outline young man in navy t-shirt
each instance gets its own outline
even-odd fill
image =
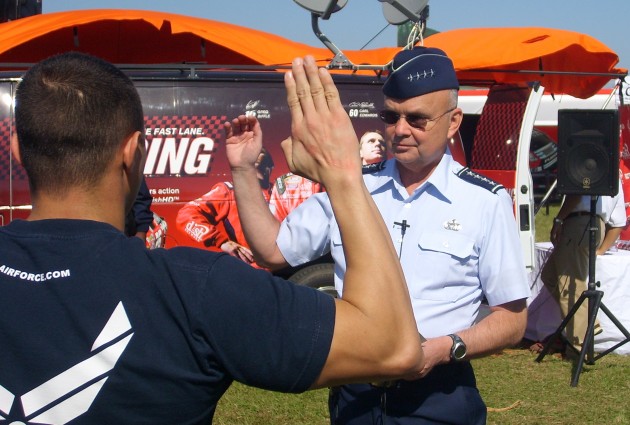
[[[11,139],[12,152],[28,173],[33,207],[29,218],[0,228],[0,416],[0,422],[36,424],[117,424],[210,424],[218,400],[234,380],[273,391],[298,392],[351,381],[415,376],[423,367],[423,356],[404,281],[385,228],[363,184],[356,138],[328,72],[318,71],[312,58],[295,60],[286,82],[293,123],[293,142],[284,145],[292,170],[327,185],[346,244],[348,268],[344,300],[336,300],[312,289],[297,286],[246,265],[229,255],[185,248],[147,250],[141,240],[123,235],[125,218],[140,185],[145,155],[143,114],[140,99],[131,81],[120,70],[98,58],[71,52],[44,60],[29,70],[17,89],[15,111],[17,134]],[[244,140],[256,130],[244,115],[226,124],[228,137]]]

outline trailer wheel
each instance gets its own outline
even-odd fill
[[[326,293],[336,298],[337,294],[334,285],[334,265],[330,263],[324,263],[320,264],[315,264],[301,269],[287,279],[299,285],[311,287]]]

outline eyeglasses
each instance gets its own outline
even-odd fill
[[[380,119],[388,125],[395,125],[403,117],[411,127],[425,131],[429,131],[433,128],[437,121],[447,114],[453,111],[456,108],[451,108],[442,114],[434,118],[429,118],[419,115],[414,114],[404,115],[399,114],[391,110],[382,110],[379,114]]]

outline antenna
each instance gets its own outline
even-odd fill
[[[429,0],[378,0],[382,3],[383,13],[387,21],[391,24],[396,25],[400,25],[410,21],[418,23],[422,20],[423,11],[427,5]]]
[[[311,22],[313,31],[316,36],[335,56],[326,67],[330,69],[369,70],[385,71],[389,69],[390,64],[378,65],[355,65],[345,55],[319,28],[319,19],[329,19],[332,13],[339,11],[347,4],[347,0],[294,0],[297,4],[311,12]],[[421,38],[422,30],[425,26],[428,15],[428,0],[377,0],[383,4],[383,14],[388,22],[395,25],[399,25],[410,21],[414,22],[416,27],[421,29],[415,32],[412,38],[405,47],[407,49],[413,47]]]

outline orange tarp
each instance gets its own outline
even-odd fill
[[[435,34],[425,39],[425,45],[442,49],[453,58],[460,81],[493,81],[505,83],[518,83],[526,81],[540,81],[550,92],[571,94],[576,97],[585,98],[592,96],[614,77],[608,76],[597,76],[550,74],[544,74],[549,71],[573,73],[601,73],[625,75],[627,70],[614,68],[618,61],[618,55],[602,43],[590,36],[572,31],[531,27],[512,27],[508,28],[478,28],[460,29]],[[483,70],[500,70],[503,72],[479,72]]]
[[[219,65],[290,65],[292,59],[298,56],[312,55],[325,66],[334,56],[326,47],[315,47],[293,41],[276,35],[223,22],[163,12],[130,10],[98,9],[61,12],[38,15],[0,24],[0,63],[33,63],[52,55],[67,51],[79,51],[92,54],[117,64],[169,64],[186,62]],[[395,48],[348,52],[349,57],[357,63],[387,63],[399,49]]]
[[[67,51],[81,51],[95,55],[117,64],[169,64],[186,62],[216,65],[256,65],[277,66],[288,65],[294,57],[312,54],[323,65],[329,63],[333,55],[328,49],[295,42],[272,34],[222,22],[169,13],[152,11],[99,9],[62,12],[38,15],[0,24],[0,63],[32,63],[54,54]],[[541,81],[548,91],[585,98],[595,93],[610,80],[611,76],[580,76],[544,74],[544,71],[615,73],[622,75],[626,71],[614,68],[618,61],[617,55],[603,44],[589,36],[574,32],[542,28],[480,28],[455,30],[435,34],[425,40],[425,45],[442,48],[453,60],[462,84],[491,83],[517,83]],[[359,51],[343,51],[354,65],[364,64],[385,65],[399,49],[392,47]],[[523,71],[542,71],[534,74]],[[477,72],[489,69],[493,72]],[[496,72],[500,70],[520,72]]]
[[[216,21],[161,12],[128,10],[107,10],[103,9],[62,12],[38,15],[0,24],[0,62],[35,62],[54,54],[66,51],[80,51],[93,54],[118,64],[142,64],[196,62],[212,64],[228,64],[235,65],[256,64],[273,65],[290,63],[292,58],[307,53],[332,55],[325,48],[314,48],[267,33]]]

